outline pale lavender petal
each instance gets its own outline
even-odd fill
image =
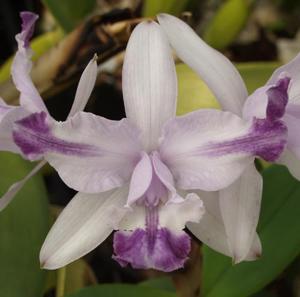
[[[86,105],[94,87],[96,81],[97,75],[97,56],[95,55],[94,57],[89,63],[86,67],[81,76],[76,92],[74,101],[70,111],[68,117],[70,117],[74,115],[79,111],[83,111]]]
[[[261,119],[266,118],[266,113],[268,102],[268,97],[267,92],[270,88],[272,86],[264,86],[260,88],[259,88],[247,98],[243,108],[243,118],[247,120],[251,120],[254,117],[259,118]]]
[[[235,263],[238,263],[245,260],[251,248],[255,235],[259,217],[262,193],[262,178],[255,168],[254,164],[251,164],[243,173],[241,177],[228,187],[220,191],[219,195],[220,199],[220,208],[226,231],[228,244]]]
[[[133,232],[127,231],[119,231],[114,234],[114,255],[113,257],[123,268],[129,264],[134,268],[141,269],[150,269],[150,268],[166,272],[170,272],[183,267],[191,248],[190,239],[188,235],[183,231],[175,233],[165,228],[157,230],[155,240],[155,246],[149,245],[148,235],[146,231],[142,229],[137,229]]]
[[[127,201],[127,206],[129,206],[135,202],[145,194],[145,193],[148,189],[151,183],[152,179],[152,166],[151,161],[148,155],[144,151],[140,160],[134,169],[131,179],[130,184],[129,193]]]
[[[83,256],[95,248],[106,239],[109,235],[117,226],[122,219],[125,213],[124,206],[128,192],[128,187],[123,187],[118,189],[98,194],[88,194],[78,193],[66,207],[60,215],[47,236],[40,253],[40,260],[42,268],[51,269],[56,269],[65,266],[71,262]]]
[[[112,121],[92,114],[81,112],[78,113],[64,122],[55,122],[43,112],[33,114],[26,118],[16,123],[16,127],[14,133],[14,140],[20,147],[24,155],[31,159],[40,157],[44,157],[58,172],[60,176],[67,185],[76,190],[89,193],[103,192],[120,186],[129,181],[133,170],[140,158],[141,146],[139,142],[139,131],[125,119],[121,121]]]
[[[234,257],[233,256],[229,247],[224,225],[223,220],[221,214],[219,202],[219,192],[209,192],[197,191],[197,193],[204,203],[205,212],[199,223],[189,222],[187,225],[188,229],[200,240],[211,248],[221,253],[230,257]],[[249,261],[257,259],[261,253],[261,246],[260,241],[257,234],[256,234],[250,250],[245,260]]]
[[[7,105],[5,101],[0,97],[0,123],[2,120],[8,112],[17,107],[15,106],[13,106]]]
[[[255,156],[259,156],[267,160],[273,160],[279,157],[285,146],[286,142],[286,128],[282,122],[278,121],[271,121],[255,119],[252,121],[247,122],[232,113],[215,110],[199,110],[184,116],[170,120],[165,126],[163,130],[159,152],[162,160],[170,170],[175,179],[176,187],[184,189],[200,189],[208,191],[218,190],[228,186],[239,177],[246,167],[253,162]]]
[[[175,188],[175,183],[172,174],[168,168],[161,160],[158,153],[154,152],[152,155],[152,162],[154,171],[156,175],[160,181],[166,188],[169,192],[169,197],[165,197],[168,199],[168,203],[171,202],[182,202],[183,198],[181,197],[177,194],[177,190]]]
[[[22,24],[22,32],[16,35],[16,39],[18,43],[18,50],[14,58],[11,69],[13,82],[20,93],[20,103],[23,107],[32,112],[44,111],[47,112],[46,106],[43,101],[33,83],[30,76],[30,72],[32,67],[31,57],[32,53],[28,43],[34,29],[35,22],[38,18],[38,16],[30,12],[21,12]]]
[[[241,114],[243,104],[247,97],[247,89],[240,75],[232,63],[223,55],[206,44],[187,24],[175,17],[167,14],[160,14],[158,17],[158,21],[166,33],[170,43],[175,50],[180,59],[187,64],[200,75],[214,94],[224,109],[235,113],[239,115]]]
[[[16,194],[17,194],[30,178],[34,176],[46,163],[46,161],[42,161],[36,165],[31,171],[28,175],[27,175],[21,180],[11,185],[7,192],[0,198],[0,211],[1,211],[12,201]]]
[[[128,43],[125,55],[122,78],[124,100],[127,117],[142,130],[143,144],[148,152],[156,147],[162,126],[167,120],[175,115],[176,108],[177,86],[175,67],[169,46],[165,36],[160,27],[156,22],[148,21],[138,25],[132,33]]]
[[[289,92],[289,101],[300,104],[300,75],[299,77],[300,69],[300,54],[298,54],[295,58],[288,63],[276,69],[267,83],[267,85],[270,85],[275,84],[278,79],[283,75],[287,75],[292,78],[292,83]]]

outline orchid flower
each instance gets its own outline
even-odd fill
[[[175,66],[167,39],[160,26],[154,21],[140,23],[134,30],[129,40],[125,55],[122,78],[123,94],[127,118],[117,121],[113,121],[88,113],[80,112],[61,123],[54,121],[47,112],[38,110],[14,123],[13,139],[24,155],[31,160],[45,159],[53,166],[66,184],[79,192],[65,208],[51,229],[40,252],[41,265],[48,269],[57,269],[85,255],[105,240],[114,229],[114,258],[123,266],[130,264],[135,268],[152,268],[168,272],[183,267],[190,250],[190,238],[183,230],[187,222],[198,224],[204,213],[203,204],[197,193],[201,190],[210,191],[217,191],[232,184],[253,161],[256,155],[272,162],[279,157],[286,144],[286,128],[281,119],[280,112],[286,106],[278,106],[270,99],[268,105],[275,113],[264,118],[247,121],[232,113],[215,110],[201,110],[176,118],[177,81]]]
[[[159,22],[167,36],[169,41],[179,58],[193,69],[203,79],[219,101],[224,110],[233,112],[247,121],[264,119],[266,117],[270,119],[279,117],[288,130],[287,144],[278,162],[285,164],[296,178],[300,179],[300,141],[297,135],[300,124],[300,90],[298,84],[300,68],[300,54],[288,64],[276,70],[265,86],[260,88],[248,97],[247,89],[240,75],[231,62],[219,52],[209,46],[186,24],[177,18],[166,14],[162,14],[158,16]],[[253,163],[249,163],[243,174],[232,184],[217,193],[205,195],[214,196],[214,202],[204,203],[208,213],[199,224],[193,224],[187,225],[195,235],[209,246],[233,258],[236,263],[245,260],[250,252],[259,256],[261,249],[259,239],[255,231],[257,226],[259,216],[262,192],[262,180],[260,175],[256,170]],[[210,224],[209,231],[204,232],[203,227],[206,220]],[[215,232],[214,225],[218,226],[220,236],[214,236]]]
[[[30,77],[30,73],[32,66],[31,58],[32,52],[29,46],[29,41],[33,33],[35,22],[39,19],[37,15],[30,12],[21,12],[22,26],[22,32],[16,35],[16,39],[18,44],[18,50],[14,58],[12,66],[12,78],[14,83],[20,94],[20,106],[9,106],[0,97],[0,150],[23,154],[15,143],[13,137],[13,128],[15,123],[37,112],[42,112],[50,116],[44,103],[33,83]],[[97,67],[96,60],[92,59],[87,66],[82,75],[77,89],[73,105],[68,116],[73,116],[76,112],[84,109],[95,83],[97,72]],[[0,210],[4,209],[10,202],[23,185],[45,165],[47,161],[41,160],[36,166],[24,179],[12,185],[0,200]]]

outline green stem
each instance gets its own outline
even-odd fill
[[[59,269],[57,275],[57,280],[56,293],[56,297],[64,297],[65,292],[65,288],[66,272],[66,267],[63,267]]]

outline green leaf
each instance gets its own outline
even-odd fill
[[[263,255],[261,259],[253,262],[246,262],[233,266],[229,258],[217,253],[206,247],[204,248],[203,289],[203,296],[208,297],[244,297],[252,295],[260,290],[280,274],[300,253],[300,226],[299,222],[300,214],[300,182],[294,179],[288,172],[286,168],[278,165],[274,165],[264,171],[263,175],[264,181],[264,187],[261,214],[258,230],[262,243],[263,249]]]
[[[0,296],[6,297],[41,297],[42,295],[45,283],[45,272],[40,269],[39,264],[39,251],[48,229],[49,218],[47,196],[46,192],[41,176],[34,176],[19,193],[7,208],[0,213],[0,261],[1,265],[0,276]],[[24,161],[18,156],[8,153],[0,153],[0,169],[1,173],[0,186],[0,195],[2,195],[12,183],[24,177],[29,171],[31,167],[29,163]]]
[[[66,32],[70,32],[87,16],[92,12],[96,4],[96,0],[62,0],[64,1],[58,0],[42,0],[43,2],[49,9],[58,22]]]
[[[204,33],[204,40],[213,47],[218,49],[222,49],[226,47],[232,43],[240,32],[244,26],[247,20],[249,13],[249,8],[246,0],[227,0],[220,8],[215,15],[207,27]]]
[[[65,296],[68,297],[123,297],[176,297],[176,294],[169,292],[153,288],[136,285],[118,284],[106,284],[104,285],[100,285],[79,290],[78,292]]]
[[[176,290],[172,281],[171,278],[167,277],[161,277],[159,278],[155,278],[149,279],[140,283],[139,284],[139,285],[144,286],[160,289],[167,290],[165,291],[175,292]]]
[[[178,79],[178,93],[177,114],[180,115],[202,108],[220,108],[219,104],[210,90],[197,74],[185,64],[177,64],[176,68]],[[259,63],[241,63],[236,65],[247,86],[249,93],[252,93],[256,89],[264,85],[271,75],[274,70],[279,67],[279,63],[273,62],[261,62]]]
[[[142,15],[147,17],[148,16],[153,17],[151,16],[155,16],[160,13],[167,13],[171,14],[176,15],[180,14],[186,7],[189,2],[189,0],[183,0],[179,1],[175,0],[145,0],[144,3]]]

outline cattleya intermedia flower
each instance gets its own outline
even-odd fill
[[[16,35],[16,39],[18,44],[18,49],[13,61],[12,68],[12,78],[15,85],[20,94],[20,106],[11,106],[6,104],[2,98],[0,98],[0,150],[9,151],[16,153],[21,153],[21,151],[14,141],[13,130],[14,124],[32,114],[38,112],[42,112],[54,121],[49,114],[45,105],[30,77],[30,73],[32,66],[31,58],[32,54],[32,50],[29,46],[29,41],[33,33],[35,22],[39,19],[37,15],[30,12],[21,12],[22,26],[22,32]],[[94,86],[97,74],[97,66],[96,59],[94,58],[89,62],[80,79],[73,104],[69,113],[69,117],[74,115],[78,111],[83,110],[88,100]],[[15,195],[29,179],[41,169],[47,162],[43,160],[22,180],[12,185],[10,188],[0,200],[0,211],[8,205]]]
[[[222,240],[226,234],[219,227],[209,223],[203,224],[200,220],[204,212],[201,190],[216,191],[232,184],[253,161],[256,155],[272,162],[278,158],[286,143],[286,128],[281,120],[286,104],[278,105],[273,93],[279,92],[286,99],[287,79],[269,91],[268,108],[273,111],[266,114],[265,118],[245,120],[232,113],[215,110],[199,110],[181,117],[175,117],[177,86],[175,67],[166,37],[158,24],[154,22],[144,22],[137,26],[130,38],[126,51],[123,69],[123,93],[127,118],[120,121],[113,121],[88,113],[80,112],[61,123],[56,122],[44,111],[38,111],[14,122],[13,139],[24,155],[31,160],[45,159],[55,168],[66,184],[79,192],[61,214],[48,235],[40,254],[41,263],[45,268],[55,269],[65,265],[87,253],[97,246],[114,230],[114,257],[123,267],[129,263],[136,268],[153,268],[169,272],[182,267],[190,252],[190,238],[183,230],[187,222],[198,232],[202,227],[202,233],[220,232]],[[260,247],[258,239],[249,249],[245,258],[252,259],[256,257]],[[230,254],[225,242],[222,252]]]
[[[230,111],[247,120],[279,117],[288,130],[287,143],[283,152],[277,162],[286,165],[293,176],[300,180],[300,138],[298,137],[300,124],[300,54],[289,63],[277,69],[265,85],[256,90],[249,98],[244,82],[232,63],[224,56],[209,46],[186,24],[177,18],[166,14],[162,14],[157,17],[159,22],[167,36],[170,43],[181,60],[190,66],[207,84],[215,95],[224,110]],[[206,205],[206,213],[220,212],[223,220],[226,235],[222,241],[211,233],[205,236],[195,224],[189,228],[203,241],[212,247],[222,252],[223,246],[227,238],[227,247],[236,262],[244,260],[253,242],[258,242],[255,233],[259,215],[262,188],[261,177],[252,164],[249,164],[245,171],[234,183],[214,194],[214,205]],[[205,215],[201,221],[209,220],[213,224],[217,223],[212,216]],[[275,105],[270,104],[270,100]]]
[[[206,238],[207,244],[231,256],[231,251],[226,241],[226,234],[220,214],[213,208],[213,216],[209,213],[204,215],[202,197],[209,210],[217,199],[210,199],[204,191],[217,191],[227,187],[239,178],[242,173],[250,167],[254,173],[253,160],[257,156],[272,162],[278,158],[285,147],[287,129],[281,119],[285,109],[289,79],[285,78],[268,90],[268,111],[264,118],[251,118],[246,120],[233,113],[215,110],[199,110],[181,117],[175,117],[177,86],[175,67],[166,37],[159,25],[154,22],[142,22],[132,33],[126,51],[123,69],[123,93],[127,118],[120,121],[111,121],[89,113],[79,112],[62,123],[54,121],[45,110],[38,109],[26,116],[15,119],[11,139],[29,160],[45,159],[55,168],[66,184],[79,192],[61,214],[49,233],[40,253],[41,266],[50,269],[59,268],[84,255],[100,244],[114,230],[119,230],[114,233],[114,257],[123,267],[129,263],[136,268],[152,268],[169,271],[182,267],[190,252],[190,238],[183,230],[186,224],[196,236]],[[255,237],[243,259],[253,260],[260,251],[259,238]],[[214,215],[218,221],[210,220]],[[278,96],[283,104],[278,104]]]

